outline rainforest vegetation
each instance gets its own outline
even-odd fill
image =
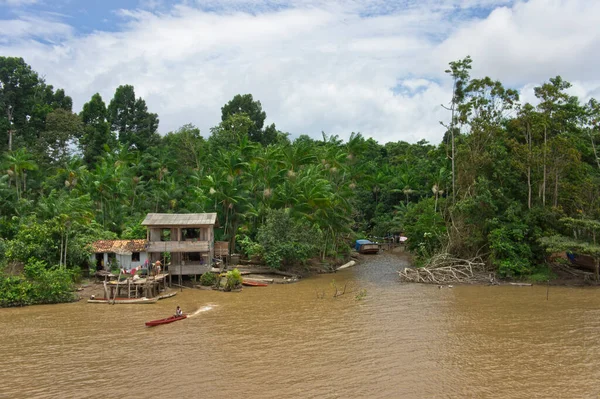
[[[347,141],[325,133],[318,140],[305,135],[294,137],[277,129],[276,124],[265,125],[266,112],[251,94],[237,95],[222,107],[221,122],[205,133],[189,123],[172,132],[159,132],[159,110],[151,110],[130,85],[119,86],[111,99],[94,94],[78,113],[74,112],[71,97],[62,89],[51,86],[21,58],[0,57],[0,262],[6,270],[19,263],[29,270],[19,281],[32,283],[43,270],[75,274],[89,259],[89,243],[100,238],[145,238],[145,230],[139,225],[148,212],[218,212],[217,240],[228,240],[235,251],[263,258],[273,268],[284,268],[318,257],[324,260],[347,255],[353,240],[370,235],[379,237],[402,231],[408,238],[408,249],[416,255],[417,262],[443,250],[460,257],[480,256],[502,276],[530,275],[548,254],[542,237],[569,240],[574,234],[594,252],[600,208],[600,104],[594,99],[585,102],[567,93],[571,84],[557,75],[535,88],[536,104],[520,103],[518,92],[489,77],[471,78],[471,58],[451,62],[446,72],[454,90],[446,105],[447,118],[441,122],[446,132],[441,143],[378,142],[359,133],[351,133]],[[569,220],[578,220],[590,229],[574,229]],[[2,284],[22,284],[4,274]]]

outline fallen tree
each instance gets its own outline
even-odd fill
[[[496,282],[494,273],[488,271],[485,264],[481,258],[465,259],[456,258],[447,253],[440,253],[428,260],[424,267],[414,268],[406,268],[399,271],[399,276],[401,281],[410,282],[436,284],[459,283],[479,283],[486,282],[495,284]]]

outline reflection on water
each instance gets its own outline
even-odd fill
[[[460,286],[452,289],[398,283],[396,270],[406,264],[406,259],[384,254],[366,258],[363,264],[334,274],[317,276],[294,284],[245,289],[239,293],[187,290],[154,305],[92,305],[85,302],[0,310],[0,346],[3,350],[0,398],[93,397],[132,398],[154,397],[349,398],[497,397],[502,398],[544,397],[596,397],[600,392],[600,295],[596,289],[551,288],[548,302],[545,287],[494,287]],[[182,321],[148,329],[143,322],[172,315],[177,305],[194,316]],[[340,289],[346,286],[346,294],[333,299],[332,279]],[[367,289],[367,297],[359,301],[354,298],[359,289]]]

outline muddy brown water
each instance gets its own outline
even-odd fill
[[[407,263],[405,258],[384,254],[367,258],[364,264],[330,275],[320,275],[295,284],[243,289],[239,294],[187,289],[172,298],[150,305],[113,305],[78,303],[0,310],[0,398],[141,398],[154,397],[177,398],[443,398],[482,397],[513,398],[550,397],[575,398],[600,396],[600,289],[551,287],[546,301],[546,287],[507,287],[459,286],[451,289],[398,283],[395,271]],[[143,322],[172,315],[177,305],[197,315],[183,321],[147,329]],[[355,291],[333,299],[333,279],[339,288]],[[363,301],[355,298],[358,289],[368,290]]]

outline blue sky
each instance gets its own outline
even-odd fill
[[[573,83],[572,93],[584,99],[600,96],[600,29],[597,24],[600,2],[591,0],[392,0],[184,0],[176,2],[161,0],[80,1],[72,0],[0,0],[0,55],[21,56],[50,83],[72,95],[76,112],[98,91],[108,104],[118,84],[133,84],[137,95],[145,98],[151,111],[159,114],[162,134],[188,123],[197,125],[205,136],[220,120],[220,107],[238,93],[250,93],[262,103],[268,122],[293,135],[307,134],[320,138],[321,131],[347,138],[354,131],[382,142],[402,140],[414,142],[423,139],[438,143],[444,132],[438,122],[449,117],[440,105],[450,100],[450,83],[444,72],[449,62],[470,55],[474,59],[472,77],[490,76],[520,91],[523,101],[535,101],[532,88],[559,74]]]

